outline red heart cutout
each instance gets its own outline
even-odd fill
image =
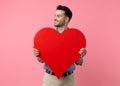
[[[81,48],[85,48],[86,46],[86,40],[84,35],[83,34],[83,33],[76,29],[72,28],[70,28],[61,33],[61,34],[56,31],[55,29],[51,28],[44,28],[37,32],[36,36],[35,34],[34,43],[34,47],[38,49],[40,52],[40,57],[52,70],[58,78],[59,79],[66,70],[80,58],[80,54],[78,53]]]

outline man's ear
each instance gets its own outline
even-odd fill
[[[65,20],[68,24],[69,21],[69,17],[66,17]]]

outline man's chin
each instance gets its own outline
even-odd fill
[[[59,25],[56,25],[54,24],[55,27],[59,27]]]

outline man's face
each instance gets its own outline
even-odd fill
[[[65,16],[65,12],[62,10],[56,10],[56,12],[54,18],[54,26],[56,27],[60,27],[65,25],[68,21],[67,20],[67,16]]]

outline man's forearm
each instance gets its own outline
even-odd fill
[[[41,63],[43,63],[42,59],[39,57],[37,57],[37,60]]]
[[[82,65],[83,63],[83,58],[81,58],[74,63],[77,65]]]

